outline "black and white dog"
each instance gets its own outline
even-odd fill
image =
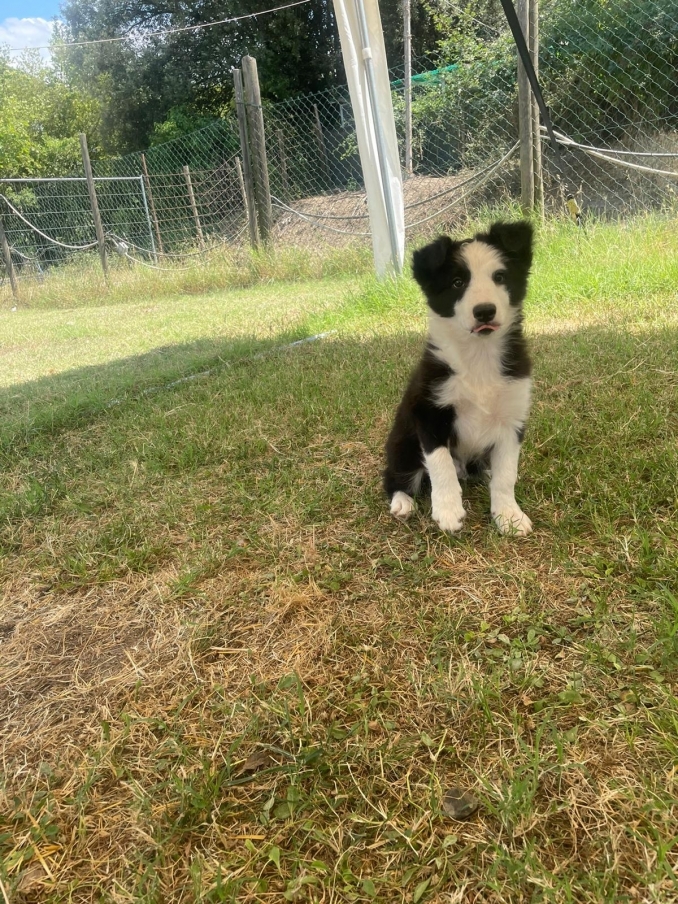
[[[518,506],[514,494],[520,450],[530,405],[531,365],[522,326],[522,311],[532,259],[532,226],[527,222],[493,224],[488,232],[460,242],[444,236],[413,254],[413,275],[425,293],[429,308],[429,332],[426,348],[400,403],[386,447],[387,465],[383,481],[393,515],[405,519],[413,511],[413,498],[430,479],[433,520],[445,531],[460,531],[465,516],[459,479],[490,468],[490,509],[499,531],[506,534],[527,535],[532,529],[531,521]]]

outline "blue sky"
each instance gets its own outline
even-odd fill
[[[0,44],[6,47],[15,48],[44,46],[49,43],[51,28],[50,22],[59,14],[60,0],[0,0]],[[43,52],[43,57],[48,56]]]
[[[49,20],[59,13],[60,0],[3,0],[0,4],[0,21],[10,18],[18,18],[37,17]]]

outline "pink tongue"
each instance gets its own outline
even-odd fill
[[[473,332],[480,332],[486,330],[495,331],[497,328],[497,326],[490,324],[482,324],[473,328]]]

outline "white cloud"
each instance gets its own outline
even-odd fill
[[[10,17],[0,23],[0,45],[4,45],[10,48],[27,48],[44,47],[49,44],[53,28],[53,22],[39,17],[18,18]],[[43,50],[40,55],[46,60],[49,56],[49,51]],[[12,52],[11,57],[16,58],[17,54]]]

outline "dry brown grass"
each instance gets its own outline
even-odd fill
[[[359,877],[392,878],[382,900],[410,900],[411,888],[397,890],[409,866],[417,865],[417,881],[431,880],[427,901],[531,901],[529,868],[524,893],[516,895],[499,875],[495,892],[478,884],[478,877],[492,875],[498,848],[519,861],[536,846],[540,853],[534,881],[551,880],[557,901],[560,873],[601,869],[601,859],[620,872],[642,870],[649,848],[632,834],[642,817],[634,802],[646,797],[645,779],[658,757],[654,743],[628,744],[628,714],[638,711],[633,692],[619,710],[616,675],[598,676],[582,635],[565,646],[544,635],[522,670],[540,678],[542,690],[525,691],[500,656],[501,672],[488,674],[488,657],[523,636],[526,612],[549,612],[549,632],[593,611],[589,600],[577,603],[581,583],[552,558],[551,538],[481,549],[446,545],[424,522],[405,532],[382,515],[376,530],[387,545],[355,536],[355,511],[320,530],[286,520],[263,523],[261,541],[271,552],[260,566],[248,560],[248,541],[242,537],[242,562],[205,581],[197,597],[176,599],[176,567],[74,592],[43,588],[30,576],[16,577],[4,593],[3,710],[9,717],[2,734],[9,806],[16,788],[14,819],[22,824],[7,858],[23,853],[18,889],[34,899],[75,885],[71,901],[193,900],[191,876],[199,862],[202,891],[216,888],[219,863],[229,877],[271,874],[263,896],[247,883],[237,891],[237,901],[279,900],[289,885],[257,851],[294,848],[302,824],[312,821],[328,835],[302,843],[301,863],[327,862],[325,881],[299,892],[300,900],[345,900],[335,871],[348,850]],[[262,825],[257,816],[268,799],[280,795],[284,770],[310,749],[323,750],[340,782],[313,797],[308,813]],[[162,780],[174,770],[188,784],[227,768],[229,776],[195,826],[172,837],[189,803]],[[431,804],[453,782],[476,788],[486,806],[469,824],[451,825]],[[553,710],[545,721],[534,705],[545,690],[552,699],[567,691],[574,671],[596,694]],[[139,863],[141,849],[159,859],[157,893],[135,890],[130,864]],[[325,577],[343,548],[353,549],[358,541],[362,553],[340,590],[329,589]],[[376,476],[377,463],[364,447],[351,449],[351,469]],[[416,581],[399,587],[398,572],[415,553],[429,563],[417,570]],[[261,774],[239,771],[256,749],[272,752]],[[628,608],[621,585],[608,603],[622,621]],[[298,675],[305,711],[295,711],[296,685],[280,690],[289,675]],[[676,775],[656,772],[657,794],[671,791]],[[669,901],[673,884],[667,877],[656,889],[656,899]],[[599,638],[612,649],[621,638],[609,625]],[[651,900],[643,890],[626,887],[627,900]],[[382,701],[367,716],[366,687]],[[479,696],[493,717],[479,726]],[[511,801],[511,781],[525,780],[525,788]],[[54,836],[39,832],[47,812]],[[459,647],[448,637],[476,633]],[[451,888],[443,864],[449,859],[455,878]],[[364,695],[357,710],[351,696],[356,686]],[[568,748],[565,757],[551,735],[553,731]],[[51,787],[43,806],[35,790]],[[158,825],[168,827],[169,846],[158,832]],[[288,577],[309,572],[302,582]]]

